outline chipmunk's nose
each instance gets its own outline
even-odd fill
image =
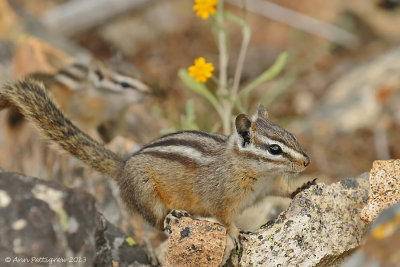
[[[310,163],[310,159],[307,155],[306,158],[303,164],[304,164],[304,167],[307,167]]]

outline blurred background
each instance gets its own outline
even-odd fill
[[[315,0],[301,1],[279,0],[259,0],[243,1],[225,0],[225,9],[248,23],[251,34],[241,80],[242,85],[249,83],[271,66],[282,52],[288,52],[288,60],[280,73],[271,80],[260,85],[252,92],[249,101],[249,113],[254,112],[260,102],[266,106],[271,119],[295,134],[311,158],[311,164],[301,177],[302,182],[318,176],[319,181],[329,183],[368,171],[375,159],[400,158],[400,0]],[[113,150],[127,155],[153,139],[174,130],[189,129],[222,132],[218,115],[208,101],[188,88],[178,76],[178,71],[190,67],[196,57],[203,57],[216,68],[214,75],[219,73],[219,53],[211,23],[196,16],[192,8],[195,2],[184,0],[114,0],[40,0],[0,0],[0,79],[2,83],[35,73],[44,73],[53,77],[72,62],[104,62],[107,69],[128,69],[131,75],[152,89],[152,94],[144,100],[126,107],[117,126],[111,123],[112,135],[106,125],[87,125],[87,131],[106,143]],[[116,186],[105,178],[81,166],[77,161],[50,148],[43,142],[29,124],[20,123],[16,113],[1,111],[0,116],[0,167],[59,182],[71,187],[82,187],[94,194],[107,218],[127,229],[129,224],[137,228],[143,227],[123,211],[115,215],[115,208],[121,205]],[[232,22],[227,21],[229,59],[228,76],[233,78],[242,40],[242,28]],[[96,107],[72,97],[74,88],[59,97],[66,109],[97,114]],[[78,124],[85,125],[76,114],[72,114]],[[119,102],[112,102],[101,109],[107,109]]]

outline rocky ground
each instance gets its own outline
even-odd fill
[[[216,223],[183,217],[172,221],[170,238],[157,251],[158,257],[156,261],[130,237],[106,220],[97,210],[92,196],[78,189],[70,189],[57,184],[5,171],[0,171],[0,258],[12,266],[20,266],[25,261],[35,266],[43,266],[44,261],[54,261],[54,266],[141,266],[150,265],[149,260],[156,264],[171,266],[218,266],[223,264],[237,266],[364,266],[377,263],[381,266],[398,266],[400,257],[398,248],[400,231],[399,215],[400,159],[389,161],[377,161],[370,172],[354,178],[345,178],[336,183],[329,185],[318,183],[296,195],[286,210],[280,214],[276,220],[270,221],[254,232],[240,234],[241,250],[233,250],[232,242],[224,227]]]

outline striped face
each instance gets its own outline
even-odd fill
[[[310,160],[308,156],[303,150],[293,135],[278,125],[267,120],[265,110],[263,106],[260,106],[257,115],[251,120],[242,114],[237,117],[236,121],[237,137],[236,148],[239,153],[244,153],[256,160],[262,168],[263,164],[266,169],[275,171],[281,173],[295,173],[303,171],[309,164]]]
[[[138,102],[146,98],[146,97],[151,91],[149,87],[140,81],[130,76],[121,74],[106,67],[97,62],[92,61],[89,66],[77,63],[72,64],[61,70],[56,74],[55,79],[62,84],[73,90],[94,89],[95,93],[107,95],[118,95],[123,96],[125,100],[133,103]]]

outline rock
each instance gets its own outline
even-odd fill
[[[128,232],[132,229],[128,229],[130,216],[120,198],[118,185],[108,177],[84,165],[81,161],[58,149],[53,146],[49,146],[48,142],[42,138],[36,128],[30,123],[23,123],[16,129],[10,129],[7,123],[9,112],[0,112],[0,128],[4,131],[0,131],[0,166],[7,170],[20,173],[25,173],[44,180],[56,182],[71,188],[82,188],[91,194],[95,196],[97,208],[110,222],[116,225],[124,225],[124,232]]]
[[[363,175],[357,178],[346,178],[337,183],[330,185],[319,183],[301,192],[295,197],[286,211],[281,214],[275,222],[269,222],[253,233],[241,234],[240,238],[242,247],[242,251],[238,254],[232,253],[231,263],[235,266],[321,266],[337,264],[343,260],[351,251],[359,246],[367,225],[361,219],[360,214],[363,207],[367,203],[369,182]],[[170,266],[193,266],[197,265],[216,266],[220,265],[224,252],[225,229],[217,224],[205,221],[195,220],[188,218],[182,218],[179,222],[175,223],[168,241],[167,261]],[[211,232],[207,232],[207,228],[212,230],[219,236],[213,236]]]
[[[136,244],[132,238],[124,235],[119,229],[107,222],[103,216],[96,210],[94,198],[89,194],[81,190],[67,188],[59,184],[0,170],[0,261],[10,261],[10,266],[23,266],[23,263],[29,263],[29,266],[42,266],[52,261],[52,266],[110,266],[114,263],[124,266],[131,264],[148,264],[147,256],[142,248]]]
[[[186,216],[175,222],[173,220],[170,224],[171,233],[168,240],[168,247],[166,259],[166,266],[218,266],[222,263],[225,251],[226,239],[226,229],[219,224],[203,220],[194,220]]]
[[[361,178],[346,178],[337,183],[330,185],[319,183],[300,193],[294,198],[286,212],[282,213],[275,222],[268,223],[263,228],[251,234],[242,236],[242,253],[233,261],[240,266],[311,266],[332,264],[354,248],[358,247],[365,231],[366,225],[360,218],[360,213],[367,200],[368,194],[368,180]]]
[[[112,224],[107,221],[102,215],[100,218],[106,224],[102,224],[106,227],[101,229],[100,230],[100,226],[97,233],[96,244],[97,255],[96,260],[96,266],[108,266],[107,261],[110,255],[112,260],[113,264],[118,263],[120,267],[129,264],[133,264],[133,266],[148,266],[148,257],[142,247],[139,246],[132,237],[127,236],[118,228]],[[103,244],[100,248],[99,244]],[[100,231],[104,229],[104,232]]]
[[[400,84],[400,78],[397,74],[400,70],[400,48],[396,48],[389,50],[369,61],[360,63],[332,83],[327,90],[316,109],[312,111],[306,121],[302,123],[307,130],[315,133],[322,137],[325,135],[330,136],[337,133],[352,133],[360,129],[376,129],[378,123],[382,116],[383,110],[389,110],[394,117],[398,116],[398,104],[400,97],[397,89]]]
[[[373,166],[370,172],[370,189],[368,201],[368,205],[362,210],[362,219],[369,223],[375,219],[378,215],[378,214],[391,205],[395,204],[396,202],[400,201],[400,160],[398,159],[396,160],[390,160],[382,161],[384,160],[374,161]]]
[[[72,59],[65,53],[57,48],[52,46],[46,42],[38,38],[37,38],[31,36],[18,43],[15,50],[13,58],[13,77],[18,78],[34,73],[45,73],[52,74],[57,73],[58,69],[66,65],[71,63]]]
[[[188,22],[187,16],[182,16],[182,12],[177,12],[176,4],[182,9],[182,1],[178,4],[174,2],[164,1],[153,1],[151,8],[142,9],[133,16],[126,16],[118,18],[104,25],[100,28],[99,33],[104,39],[114,47],[115,47],[125,55],[133,55],[151,43],[168,34],[180,32],[182,29]],[[157,16],[157,20],[153,19]],[[135,28],[135,32],[131,30]],[[124,35],[124,39],[120,37]]]
[[[347,267],[381,266],[400,266],[400,201],[398,203],[383,211],[368,229],[366,240],[362,247],[349,258],[345,262],[342,266]]]
[[[374,40],[383,39],[390,43],[397,43],[400,39],[400,30],[397,26],[400,22],[400,11],[398,7],[398,1],[394,0],[354,0],[352,1],[340,1],[343,9],[342,14],[345,12],[349,15],[353,15],[357,18],[372,31]],[[358,27],[357,33],[360,34],[362,31]]]

